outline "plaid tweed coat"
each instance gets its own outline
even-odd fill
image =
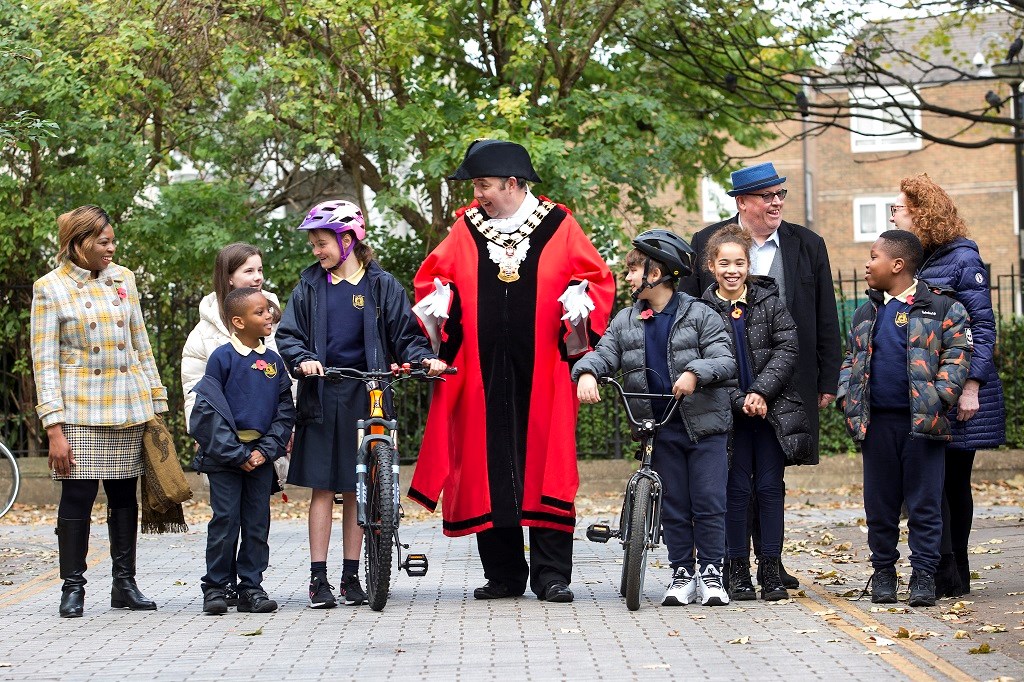
[[[31,318],[31,337],[33,366],[38,400],[37,413],[44,427],[59,423],[95,426],[127,426],[146,422],[157,413],[167,411],[167,392],[161,382],[144,323],[134,276],[131,271],[112,263],[93,280],[90,273],[69,261],[34,282]]]

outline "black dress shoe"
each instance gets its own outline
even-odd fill
[[[565,603],[572,602],[574,598],[574,594],[565,582],[556,581],[548,585],[543,594],[538,597],[545,601],[559,603]]]
[[[488,581],[485,585],[474,590],[474,598],[485,600],[509,598],[519,596],[523,593],[517,593],[510,588],[507,584],[494,581]]]

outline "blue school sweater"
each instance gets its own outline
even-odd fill
[[[233,335],[231,341],[217,348],[209,357],[206,372],[221,385],[238,432],[253,431],[263,435],[268,432],[277,413],[280,397],[280,381],[278,374],[286,371],[283,361],[279,355],[262,344],[256,349],[247,348]]]

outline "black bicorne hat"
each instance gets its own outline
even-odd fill
[[[518,177],[530,182],[541,182],[532,165],[529,154],[523,146],[512,142],[488,139],[480,139],[471,143],[460,166],[446,179],[453,180],[467,180],[485,177]]]

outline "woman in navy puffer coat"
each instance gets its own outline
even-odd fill
[[[955,297],[969,312],[974,348],[970,371],[958,404],[950,413],[953,440],[946,447],[945,495],[943,502],[943,555],[936,577],[936,596],[958,596],[970,591],[970,572],[967,549],[973,514],[973,500],[969,483],[976,449],[997,447],[1005,441],[1005,407],[1002,386],[993,360],[996,332],[988,275],[975,242],[967,238],[967,228],[951,198],[925,174],[902,179],[892,221],[897,227],[911,231],[919,237],[925,249],[925,260],[918,270],[917,277],[931,284],[953,290]]]

